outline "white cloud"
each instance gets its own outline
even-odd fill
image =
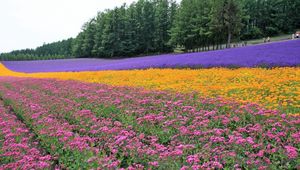
[[[96,16],[97,12],[109,8],[122,5],[124,3],[129,4],[136,0],[0,0],[0,52],[7,52],[15,49],[34,48],[46,42],[52,42],[71,37],[75,37],[81,29],[82,25],[92,17]]]

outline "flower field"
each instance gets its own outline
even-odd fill
[[[205,65],[208,66],[226,66],[231,68],[218,67],[197,69],[186,68],[182,69],[169,67],[174,66],[167,56],[161,60],[153,57],[143,58],[145,67],[132,63],[143,63],[141,58],[118,60],[114,61],[100,60],[94,63],[88,64],[93,59],[19,62],[6,62],[0,65],[0,170],[13,169],[124,169],[132,170],[153,169],[178,169],[182,170],[213,169],[260,169],[300,169],[300,79],[299,54],[292,50],[286,50],[284,58],[278,51],[271,58],[268,46],[277,46],[283,49],[296,49],[297,41],[276,43],[205,53],[203,55],[222,53],[229,61],[240,62],[239,68],[232,68],[235,64],[215,59],[215,63],[222,61],[222,65]],[[178,55],[174,62],[187,61],[184,66],[195,66],[188,62],[197,61],[191,57],[197,53]],[[154,66],[158,68],[139,70],[131,70],[135,68],[148,68],[154,58],[159,65]],[[266,61],[268,57],[268,68],[257,66],[258,61]],[[250,51],[254,52],[252,57],[242,59],[238,57]],[[185,55],[190,55],[191,60],[179,59]],[[163,69],[165,61],[172,64]],[[234,59],[230,59],[230,54],[236,54]],[[81,71],[79,72],[61,72],[63,71]],[[264,54],[260,58],[257,54]],[[83,61],[81,68],[79,61]]]
[[[241,48],[236,48],[205,52],[181,54],[172,54],[153,56],[123,59],[78,59],[56,60],[34,61],[3,61],[4,65],[11,70],[19,72],[31,73],[40,72],[52,72],[75,71],[87,71],[110,70],[146,69],[151,68],[201,68],[224,67],[232,68],[245,67],[282,67],[299,66],[300,64],[300,40],[293,40],[295,41],[276,42],[264,44],[249,46]]]
[[[227,168],[242,169],[246,168],[253,169],[294,169],[299,165],[299,158],[298,151],[300,140],[300,117],[289,116],[274,110],[268,110],[251,103],[243,104],[217,98],[204,98],[196,93],[186,94],[146,90],[140,88],[120,87],[71,81],[62,81],[47,79],[39,79],[11,78],[0,78],[1,108],[1,130],[1,155],[6,158],[1,160],[1,168],[5,169],[18,165],[22,169],[27,169],[26,165],[18,164],[23,161],[30,160],[34,169],[54,168],[59,169],[113,169],[117,168],[138,169],[218,169]],[[13,153],[12,148],[16,149]]]
[[[114,86],[119,86],[142,87],[146,89],[157,90],[164,90],[183,93],[187,93],[196,92],[205,97],[220,97],[241,102],[252,102],[271,109],[276,109],[287,113],[300,114],[300,68],[296,67],[287,67],[270,69],[260,68],[244,68],[234,69],[218,68],[193,70],[185,69],[160,69],[138,70],[114,71],[77,72],[34,73],[29,74],[13,72],[0,65],[0,70],[3,75],[17,76],[22,77],[45,78],[53,78],[65,80],[77,80],[86,82],[106,84]]]

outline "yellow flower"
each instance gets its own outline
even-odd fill
[[[142,87],[147,89],[162,90],[167,90],[185,93],[193,92],[197,92],[206,97],[211,97],[220,96],[224,98],[232,99],[243,102],[243,101],[254,102],[265,106],[271,109],[282,109],[288,112],[299,113],[300,99],[299,91],[300,83],[300,68],[291,68],[287,67],[283,68],[266,69],[262,68],[241,68],[232,70],[232,69],[223,68],[201,69],[192,70],[190,69],[159,69],[137,70],[115,71],[71,72],[36,73],[30,74],[12,72],[0,64],[0,76],[15,76],[22,77],[45,78],[54,78],[66,80],[77,80],[85,82],[101,83],[116,86],[125,86]],[[287,108],[292,108],[292,112]]]

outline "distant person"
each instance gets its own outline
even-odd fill
[[[270,36],[269,38],[268,36],[266,41],[269,42],[271,41]]]
[[[292,34],[292,39],[295,39],[295,34]]]
[[[295,40],[297,38],[300,38],[300,31],[297,31],[294,36]]]

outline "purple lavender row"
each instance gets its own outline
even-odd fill
[[[37,61],[7,61],[3,62],[5,66],[14,71],[30,73],[39,72],[51,72],[74,71],[85,71],[108,70],[146,69],[149,68],[180,68],[184,67],[195,68],[226,67],[259,67],[296,66],[300,66],[300,40],[294,40],[292,41],[277,42],[259,45],[255,45],[246,47],[197,53],[177,54],[178,55],[172,54],[152,56],[133,58],[109,60],[110,59],[79,59],[59,60]]]

